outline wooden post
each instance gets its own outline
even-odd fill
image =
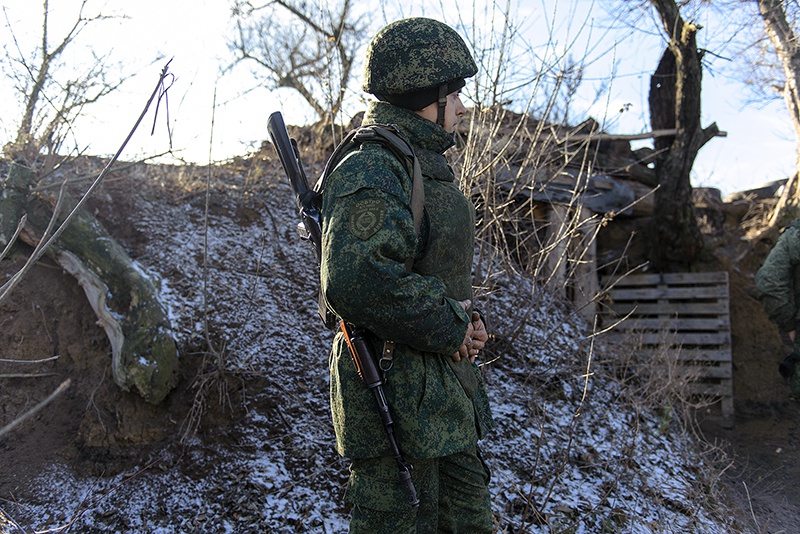
[[[546,242],[546,286],[549,292],[560,298],[566,298],[567,266],[568,261],[567,254],[569,237],[568,232],[568,222],[569,210],[567,206],[551,203],[548,215],[548,222]]]
[[[579,226],[580,238],[578,242],[581,255],[575,258],[573,304],[580,315],[586,319],[589,324],[593,323],[597,308],[595,298],[600,288],[597,272],[596,255],[597,257],[596,232],[601,218],[594,216],[593,212],[585,207],[580,207],[580,222]]]

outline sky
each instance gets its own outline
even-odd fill
[[[167,152],[171,146],[177,157],[200,164],[246,154],[267,139],[266,122],[270,113],[281,109],[288,124],[305,124],[312,118],[308,107],[290,89],[271,90],[259,85],[246,67],[220,74],[233,58],[226,45],[226,35],[231,31],[230,4],[224,0],[88,0],[87,13],[122,14],[126,17],[91,24],[75,41],[75,62],[91,48],[100,53],[109,53],[129,79],[118,91],[91,107],[74,123],[75,142],[88,153],[107,156],[116,152],[137,119],[168,60],[171,76],[167,103],[161,103],[153,134],[154,107],[121,156],[128,160]],[[574,104],[614,133],[633,134],[648,131],[647,85],[663,48],[663,40],[655,30],[630,40],[630,31],[608,31],[608,15],[599,3],[591,0],[534,0],[517,4],[515,17],[523,40],[537,54],[583,54],[593,59]],[[693,186],[717,187],[725,194],[755,187],[789,176],[793,171],[796,141],[782,101],[778,100],[762,107],[744,106],[744,87],[715,69],[704,76],[702,125],[715,122],[728,136],[713,139],[701,150],[694,167]],[[14,37],[22,50],[30,50],[36,45],[41,25],[41,3],[28,0],[3,0],[2,39],[7,53],[16,54]],[[403,3],[394,16],[386,9],[372,15],[375,30],[382,25],[384,17],[425,15],[451,22],[457,19],[452,7],[414,1]],[[52,1],[51,43],[64,33],[64,24],[74,19],[76,0]],[[13,139],[22,104],[0,110],[0,143]],[[7,77],[0,78],[0,97],[5,102],[20,102]],[[610,86],[610,92],[597,102],[593,97],[598,86]],[[550,34],[557,36],[551,48],[543,44]],[[171,131],[167,130],[167,108]],[[710,35],[714,27],[704,28]]]

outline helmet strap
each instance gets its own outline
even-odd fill
[[[438,99],[437,120],[437,124],[444,128],[445,110],[447,103],[448,87],[448,83],[443,83],[445,84],[440,85],[438,91]]]

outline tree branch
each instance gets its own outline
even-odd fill
[[[169,61],[163,68],[156,86],[139,117],[118,150],[84,194],[59,227],[47,241],[43,240],[21,269],[0,288],[0,303],[5,301],[13,288],[17,286],[22,278],[51,246],[53,242],[57,240],[94,191],[101,183],[121,154],[137,129],[159,91],[168,72]]]
[[[35,406],[33,408],[4,427],[0,429],[0,438],[1,438],[29,418],[39,412],[59,396],[65,392],[71,384],[71,379],[68,379],[63,382],[46,398]]]

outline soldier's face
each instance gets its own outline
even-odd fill
[[[462,116],[466,113],[466,109],[460,98],[460,90],[449,94],[447,98],[447,105],[445,109],[444,126],[443,124],[444,129],[450,133],[454,132]]]
[[[460,98],[460,90],[448,94],[447,99],[447,103],[445,108],[443,128],[450,133],[454,132],[462,116],[466,113],[466,109]],[[438,110],[438,102],[434,102],[416,113],[433,122],[437,122]]]

